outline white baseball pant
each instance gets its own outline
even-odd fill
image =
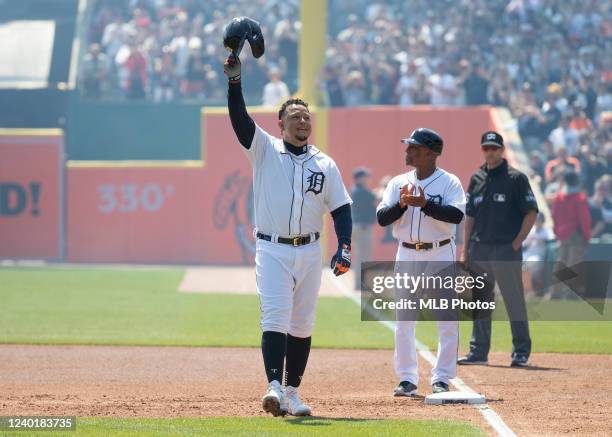
[[[322,266],[320,241],[296,247],[289,245],[257,239],[256,246],[256,273],[257,289],[260,301],[261,317],[261,327],[263,331],[272,331],[291,334],[293,336],[303,338],[311,336],[315,320],[317,299],[321,283]]]
[[[395,344],[394,361],[396,374],[400,381],[408,381],[418,386],[419,379],[415,329],[416,325],[416,320],[396,321],[395,334]],[[459,334],[459,322],[454,320],[447,321],[440,320],[436,321],[439,339],[436,363],[432,370],[431,383],[441,382],[448,383],[456,374]],[[421,251],[405,248],[400,243],[396,257],[396,261],[404,262],[417,261],[421,262],[428,261],[436,262],[437,267],[441,261],[455,261],[456,248],[453,240],[447,245],[429,250]],[[422,272],[422,264],[417,268]]]

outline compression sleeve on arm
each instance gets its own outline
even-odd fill
[[[441,221],[455,224],[459,224],[463,218],[464,214],[462,211],[455,207],[450,205],[440,205],[435,203],[431,201],[427,201],[425,206],[420,210],[425,214],[437,220]]]
[[[240,82],[236,83],[229,83],[228,88],[228,108],[232,126],[237,137],[242,146],[246,149],[250,149],[255,133],[255,124],[251,117],[248,115],[242,91]]]
[[[339,207],[331,212],[334,224],[334,228],[336,233],[339,245],[344,243],[350,246],[351,245],[352,225],[352,219],[351,208],[349,202]]]
[[[400,218],[407,209],[407,207],[402,208],[398,202],[394,205],[381,208],[377,212],[377,220],[380,226],[386,226],[390,225],[394,222]]]

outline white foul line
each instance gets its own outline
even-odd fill
[[[475,404],[473,405],[483,416],[500,437],[517,437],[515,433],[507,426],[503,420],[488,404]],[[361,301],[357,294],[351,290],[336,277],[329,269],[325,271],[331,278],[334,284],[345,296],[349,298],[361,308]],[[436,358],[426,345],[416,339],[416,344],[417,350],[422,358],[426,361],[433,367],[435,364]],[[458,377],[456,377],[450,380],[451,384],[455,386],[459,391],[473,393],[477,393]],[[395,328],[395,324],[389,321],[379,320],[379,322],[393,332]]]

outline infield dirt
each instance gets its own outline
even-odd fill
[[[214,348],[0,345],[0,402],[2,415],[58,415],[136,417],[229,416],[259,416],[264,414],[259,405],[265,386],[260,350],[251,348]],[[612,355],[537,354],[532,359],[533,366],[525,369],[509,368],[507,354],[492,354],[489,367],[459,367],[459,376],[473,389],[486,395],[490,405],[517,435],[557,435],[565,433],[580,435],[612,435],[612,415],[608,400],[612,391]],[[314,414],[325,417],[431,419],[453,419],[473,422],[492,434],[492,430],[475,407],[464,405],[428,406],[423,404],[423,396],[429,393],[429,365],[421,359],[421,381],[418,398],[395,398],[390,394],[396,382],[393,371],[391,350],[325,350],[317,349],[313,350],[301,392],[303,397],[313,408]]]

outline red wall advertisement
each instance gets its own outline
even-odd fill
[[[24,130],[2,129],[0,133],[0,258],[19,259],[44,259],[51,260],[60,259],[62,255],[62,238],[63,190],[62,186],[63,168],[63,133],[59,130]]]

